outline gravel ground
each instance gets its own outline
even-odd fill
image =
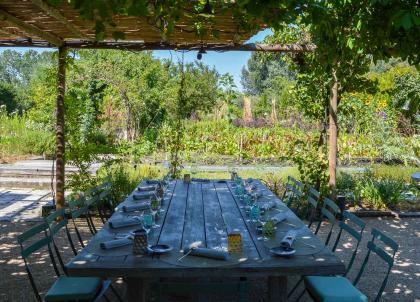
[[[361,250],[356,259],[352,273],[348,276],[353,279],[360,266],[366,251],[366,243],[370,238],[371,227],[377,228],[392,237],[400,246],[396,262],[393,268],[384,294],[382,298],[383,301],[420,301],[420,218],[406,218],[402,219],[390,218],[365,218],[367,225],[361,245]],[[36,301],[31,288],[25,271],[23,262],[20,257],[20,250],[16,240],[17,235],[36,224],[29,222],[0,222],[0,301]],[[379,257],[373,256],[358,286],[370,299],[374,298],[386,271],[386,265]],[[53,282],[54,273],[47,254],[39,251],[31,261],[32,268],[40,291],[44,293]],[[266,289],[264,280],[251,280],[251,301],[266,301]],[[344,261],[348,260],[354,243],[344,235],[337,251],[338,256]],[[115,280],[115,287],[122,293],[125,289],[121,280]],[[84,238],[88,239],[90,235],[87,227],[81,227]],[[67,260],[72,256],[71,252],[68,248],[63,251]],[[291,278],[288,286],[293,286],[298,278]],[[211,301],[225,301],[225,298],[215,297]],[[58,243],[62,242],[64,247],[68,244],[62,237]],[[310,301],[306,294],[301,301]],[[117,301],[114,296],[110,295],[111,301]],[[175,301],[185,301],[185,299],[175,299]],[[198,301],[194,297],[191,301]],[[231,301],[236,299],[227,299]],[[302,286],[299,291],[303,290]]]

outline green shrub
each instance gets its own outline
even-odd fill
[[[54,153],[55,147],[54,131],[49,131],[40,125],[30,121],[25,116],[20,116],[16,114],[9,116],[8,117],[4,109],[0,108],[0,158],[2,159],[14,156],[29,155],[33,154],[38,155],[43,154],[50,155]]]
[[[370,171],[367,174],[359,179],[357,186],[357,190],[360,196],[365,203],[376,209],[395,209],[398,204],[401,200],[401,195],[404,191],[406,187],[406,183],[402,180],[388,179],[376,179]]]
[[[154,179],[162,177],[165,171],[161,170],[154,166],[146,165],[134,166],[128,163],[125,163],[119,160],[114,160],[107,163],[97,171],[98,184],[106,180],[110,183],[109,187],[110,193],[110,200],[113,207],[117,206],[121,202],[125,199],[128,194],[130,194],[141,181],[141,180],[146,178],[150,179]]]

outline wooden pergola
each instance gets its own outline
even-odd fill
[[[145,17],[136,17],[117,15],[113,16],[113,20],[116,26],[106,28],[106,36],[112,36],[112,31],[118,31],[124,33],[124,40],[108,40],[96,41],[93,21],[81,18],[77,10],[64,1],[57,7],[49,6],[45,0],[0,0],[0,47],[31,47],[58,48],[58,91],[56,101],[56,203],[57,207],[63,207],[65,202],[64,193],[65,171],[64,160],[65,150],[64,119],[65,71],[66,53],[67,49],[110,49],[133,50],[195,50],[204,49],[208,51],[255,51],[278,52],[308,52],[315,50],[315,46],[310,44],[277,44],[273,45],[245,43],[255,32],[241,31],[235,19],[228,10],[218,14],[217,9],[214,17],[215,21],[212,27],[212,32],[217,31],[217,35],[206,35],[202,37],[198,37],[185,19],[180,19],[175,25],[170,37],[163,38],[159,29],[153,22],[153,16]],[[336,106],[332,105],[333,111],[331,116],[334,116],[336,122]],[[259,24],[259,29],[265,29],[265,24]],[[331,123],[331,127],[336,129],[336,123]]]

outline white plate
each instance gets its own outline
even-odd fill
[[[290,256],[296,253],[295,249],[291,248],[287,248],[280,246],[277,247],[274,247],[270,249],[270,252],[275,255],[278,256]]]

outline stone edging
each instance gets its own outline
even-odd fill
[[[360,211],[349,211],[359,217],[393,217],[400,218],[419,217],[420,219],[420,212],[411,212],[391,211],[370,210],[366,210]]]

